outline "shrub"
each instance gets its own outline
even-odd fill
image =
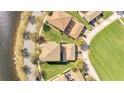
[[[37,42],[38,38],[39,38],[39,34],[37,32],[33,32],[30,36],[30,37],[33,42]]]
[[[47,11],[47,13],[50,17],[53,13],[53,11]]]
[[[86,78],[85,79],[88,81],[96,81],[94,77],[88,75],[84,77]]]
[[[84,42],[83,39],[78,39],[76,42],[76,43],[78,46],[82,46]]]
[[[42,75],[45,80],[46,80],[47,76],[47,75],[46,71],[43,71],[42,69]]]
[[[71,70],[75,72],[78,71],[77,67],[76,66],[72,66],[71,69]]]
[[[83,61],[82,59],[78,59],[75,61],[75,65],[82,73],[83,69],[83,64],[84,66]]]

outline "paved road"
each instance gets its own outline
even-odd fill
[[[91,41],[95,36],[95,35],[101,31],[103,30],[101,29],[103,29],[114,21],[120,17],[121,16],[119,16],[115,13],[107,19],[102,23],[96,27],[90,32],[85,40],[87,43],[89,45]],[[82,51],[83,56],[82,54],[84,60],[87,65],[89,70],[88,69],[88,73],[94,77],[95,79],[99,81],[100,79],[96,72],[96,71],[93,66],[90,60],[89,55],[89,51],[87,48],[85,51]]]

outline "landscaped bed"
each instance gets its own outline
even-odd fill
[[[46,78],[44,79],[49,80],[51,78],[52,78],[57,75],[60,74],[61,74],[66,70],[69,68],[71,68],[73,66],[73,62],[68,62],[70,63],[53,63],[49,64],[51,63],[42,64],[42,68],[45,72],[46,74]]]
[[[120,24],[118,20],[114,22],[107,27],[102,31],[95,36],[90,45],[90,56],[92,63],[94,66],[101,80],[124,80],[124,69],[123,71],[124,65],[124,26],[121,24]]]

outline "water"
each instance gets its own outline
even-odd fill
[[[9,81],[10,80],[17,80],[15,72],[15,70],[12,58],[12,54],[13,40],[15,33],[18,20],[17,20],[19,16],[19,13],[21,12],[0,12],[0,80],[5,80]]]

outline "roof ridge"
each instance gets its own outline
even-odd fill
[[[55,48],[50,52],[46,55],[49,56],[54,50],[60,46],[61,45],[57,45],[56,48]]]

